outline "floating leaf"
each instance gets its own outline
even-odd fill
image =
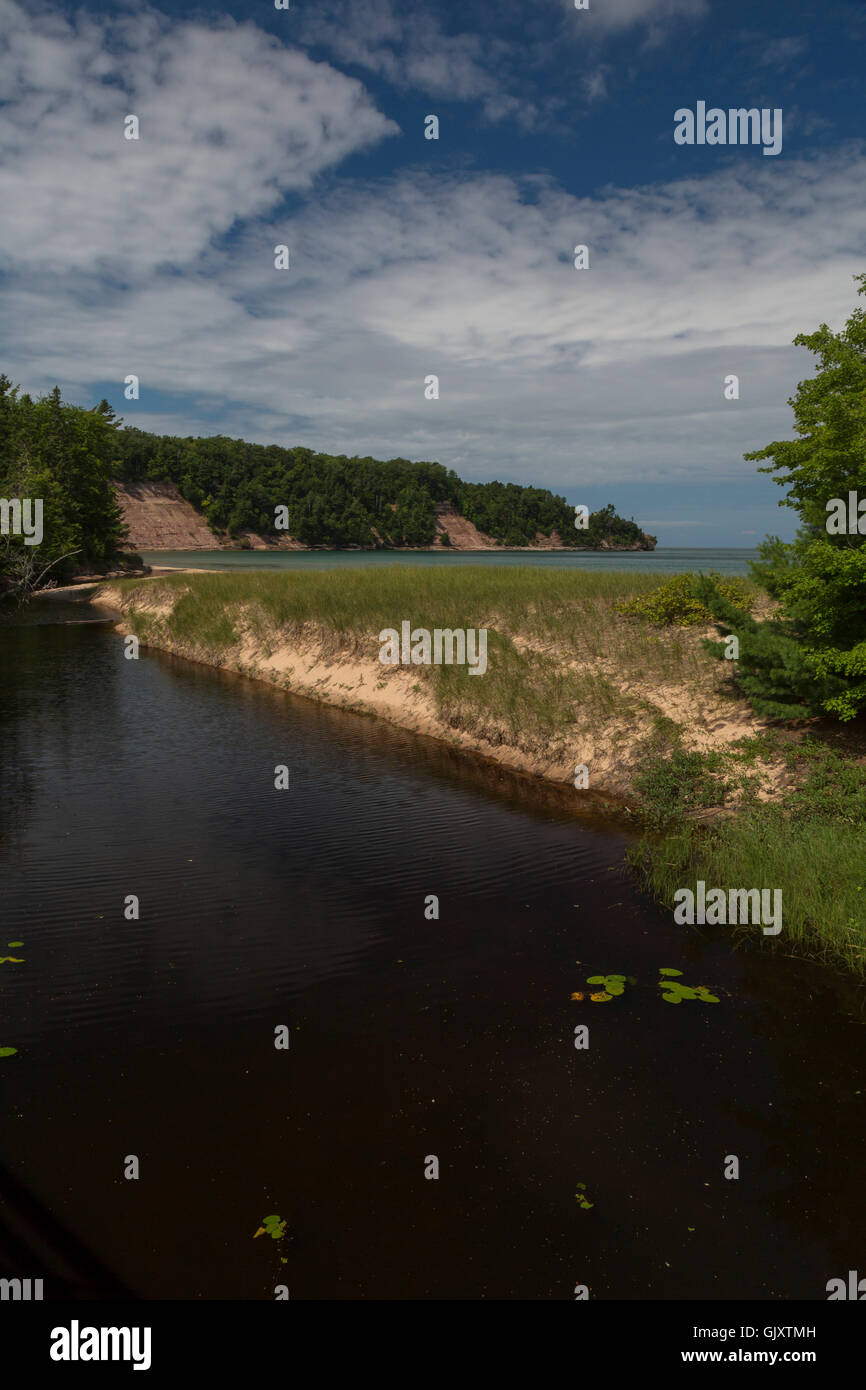
[[[576,1185],[578,1189],[582,1191],[586,1191],[586,1184],[579,1181]]]
[[[12,941],[7,943],[7,947],[12,948],[17,948],[23,946],[24,943],[21,941]]]
[[[266,1233],[264,1226],[260,1226],[252,1238],[256,1238],[262,1234]]]
[[[583,1001],[585,1000],[585,994],[581,992],[575,992],[570,995],[572,1000]]]
[[[719,1003],[719,998],[714,995],[703,985],[692,987],[670,978],[661,978],[658,983],[663,992],[662,996],[665,1002],[677,1003],[686,1000],[696,1000],[707,1003]]]
[[[626,976],[619,974],[611,974],[609,975],[595,975],[587,978],[587,984],[601,986],[603,990],[590,997],[598,1002],[598,993],[603,992],[609,999],[624,994]]]
[[[0,964],[8,962],[15,963],[24,963],[23,958],[17,958],[10,956],[5,957],[0,957]]]
[[[13,1047],[2,1047],[0,1050],[0,1057],[6,1057],[17,1054],[18,1049]]]
[[[696,995],[703,1001],[716,1003],[720,1002],[719,998],[713,994],[703,986],[699,986],[695,988]]]
[[[682,976],[683,972],[679,970],[671,968],[659,968],[659,974],[667,976]]]
[[[591,1002],[609,1002],[613,996],[609,993],[605,991],[602,991],[594,993],[590,995]]]

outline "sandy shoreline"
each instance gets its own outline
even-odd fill
[[[176,637],[167,624],[182,589],[149,588],[147,581],[130,593],[109,582],[91,595],[89,601],[116,611],[118,629],[126,635],[137,631],[143,645],[259,680],[310,699],[384,719],[391,724],[473,754],[514,773],[568,787],[588,805],[605,801],[629,809],[634,802],[633,776],[643,768],[647,742],[660,716],[681,728],[688,747],[702,750],[723,749],[765,727],[743,701],[732,701],[708,689],[697,693],[678,682],[638,685],[632,675],[595,663],[605,679],[616,680],[640,714],[625,719],[621,710],[570,728],[563,739],[549,741],[525,737],[518,741],[496,721],[464,718],[464,711],[439,709],[431,684],[419,678],[418,668],[380,665],[374,650],[344,649],[337,635],[308,622],[291,634],[276,630],[262,637],[236,608],[231,612],[244,636],[232,646],[215,652]],[[766,797],[771,799],[780,787],[780,768],[766,767]],[[570,652],[555,653],[564,668],[587,665]],[[590,786],[576,786],[576,768],[586,767]]]

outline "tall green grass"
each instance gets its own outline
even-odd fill
[[[770,738],[747,741],[727,759],[731,769],[750,762],[756,754],[784,756],[798,779],[777,802],[762,802],[750,795],[734,814],[706,826],[688,817],[700,800],[700,788],[719,780],[720,759],[717,755],[706,764],[700,754],[692,754],[690,769],[669,783],[666,800],[662,791],[669,759],[647,769],[647,781],[656,798],[650,800],[650,823],[666,826],[663,834],[647,836],[629,852],[630,861],[658,899],[670,907],[677,888],[692,887],[701,878],[708,886],[782,889],[783,931],[771,947],[826,959],[866,976],[866,767],[811,737],[784,750]],[[753,926],[732,930],[754,932]]]
[[[494,612],[507,626],[546,633],[567,629],[569,608],[582,609],[595,602],[610,604],[624,598],[652,591],[662,580],[657,576],[639,572],[546,570],[527,566],[450,566],[446,568],[392,565],[378,569],[221,573],[169,575],[155,579],[119,581],[125,593],[158,589],[187,591],[182,603],[189,616],[241,604],[256,604],[281,628],[312,621],[339,631],[379,630],[410,618],[415,626],[474,626]]]

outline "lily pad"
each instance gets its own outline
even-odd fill
[[[600,991],[591,994],[589,999],[593,1002],[609,1002],[613,996],[609,993],[605,991]]]
[[[18,1049],[13,1047],[2,1047],[0,1050],[0,1057],[6,1057],[17,1054]]]
[[[659,968],[659,974],[666,976],[682,976],[683,972],[673,968]]]
[[[665,1002],[678,1003],[684,1000],[696,1000],[706,1003],[716,1003],[720,1000],[704,986],[691,987],[671,978],[661,978],[658,983],[662,991],[662,997]]]
[[[626,977],[618,972],[606,975],[595,975],[587,978],[587,984],[601,987],[601,992],[609,998],[620,996],[624,993]],[[596,999],[595,994],[590,997]]]

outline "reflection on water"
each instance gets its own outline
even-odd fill
[[[5,941],[23,940],[24,965],[1,965],[2,1039],[20,1051],[0,1064],[4,1159],[129,1287],[150,1298],[271,1298],[279,1281],[297,1298],[568,1298],[579,1281],[597,1298],[824,1298],[826,1280],[862,1262],[864,1216],[855,1192],[863,1132],[859,1069],[862,1026],[846,1013],[840,983],[817,968],[682,929],[637,893],[622,866],[626,833],[601,819],[576,819],[570,798],[461,757],[431,741],[159,653],[128,662],[110,628],[42,625],[0,632],[0,870]],[[720,994],[719,1006],[662,1005],[655,982],[661,964]],[[633,974],[638,984],[604,1007],[570,1001],[591,973]],[[252,1238],[268,1212],[288,1220],[285,1241]],[[741,1180],[723,1180],[725,1155],[740,1156]],[[590,1049],[574,1049],[574,1026],[590,1024]],[[139,1155],[141,1180],[123,1180],[127,1154]],[[274,790],[276,765],[290,767],[290,791]],[[290,1027],[290,1050],[274,1050],[274,1028]],[[426,1155],[440,1159],[440,1180],[424,1180]],[[574,1199],[578,1181],[593,1195],[591,1211]],[[129,894],[141,901],[138,921],[123,915]],[[429,894],[439,896],[439,920],[424,917]]]

